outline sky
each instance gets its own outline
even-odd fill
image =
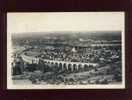
[[[108,30],[115,31],[119,31],[123,29],[124,27],[124,13],[122,12],[60,12],[56,13],[50,12],[46,12],[40,13],[36,12],[30,12],[28,13],[7,13],[7,32],[10,33],[15,33],[20,34],[24,32],[45,32],[64,31],[110,31]]]

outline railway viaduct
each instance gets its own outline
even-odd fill
[[[21,56],[24,61],[31,64],[34,63],[38,64],[40,60],[44,65],[47,65],[51,67],[55,67],[54,66],[61,68],[61,70],[66,70],[64,69],[74,71],[75,70],[79,70],[80,68],[83,69],[86,67],[92,67],[90,66],[95,67],[99,66],[98,65],[98,63],[90,63],[76,62],[61,61],[59,61],[51,60],[39,58],[32,57],[24,55]]]

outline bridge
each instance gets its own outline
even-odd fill
[[[26,62],[30,64],[34,63],[39,64],[40,61],[42,61],[44,65],[49,65],[47,66],[54,67],[55,66],[61,68],[61,70],[66,70],[64,69],[73,71],[76,70],[83,69],[87,67],[87,68],[91,67],[95,67],[93,68],[98,67],[98,63],[90,63],[76,62],[61,61],[59,61],[51,60],[39,58],[32,57],[24,55],[21,55],[22,59]]]
[[[89,63],[77,62],[73,62],[61,61],[57,61],[51,60],[43,59],[44,63],[48,64],[50,66],[54,65],[52,66],[56,65],[57,67],[61,67],[62,70],[66,69],[67,70],[72,70],[70,71],[81,69],[79,68],[84,69],[86,67],[92,67],[90,66],[95,67],[99,66],[98,65],[98,63]]]

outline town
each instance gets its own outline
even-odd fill
[[[49,34],[50,33],[37,35],[17,36],[11,36],[13,37],[12,42],[13,46],[12,61],[12,77],[13,81],[17,83],[17,81],[23,80],[27,80],[30,84],[53,84],[60,85],[58,84],[70,85],[79,84],[77,85],[99,84],[121,84],[122,80],[122,67],[121,63],[122,61],[122,57],[121,52],[122,54],[121,41],[121,32],[111,32],[107,33],[107,32],[87,34],[87,32],[81,33],[71,32],[73,33],[59,32],[61,33]]]

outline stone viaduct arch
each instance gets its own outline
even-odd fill
[[[47,60],[43,59],[45,60],[43,60],[45,64],[46,62],[49,66],[50,63],[50,65],[54,65],[60,69],[61,70],[67,70],[73,72],[73,71],[84,70],[84,69],[88,70],[89,68],[89,67],[93,66],[91,67],[96,67],[99,65],[96,63],[88,63],[74,62],[69,62],[61,61]]]
[[[45,65],[51,68],[54,67],[56,67],[61,70],[67,70],[72,72],[80,70],[83,71],[81,70],[87,69],[87,70],[91,67],[96,67],[99,65],[96,63],[87,63],[77,62],[73,62],[59,61],[45,59],[37,58],[38,59],[24,55],[22,55],[22,59],[26,62],[31,63],[33,63],[31,62],[35,60],[37,64],[38,63],[40,59],[44,64],[42,65]]]

